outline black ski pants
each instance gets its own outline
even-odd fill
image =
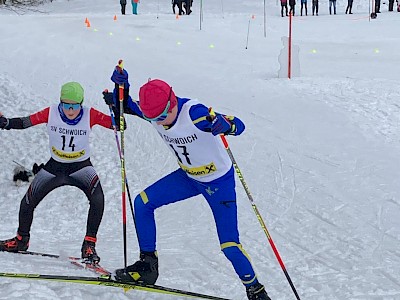
[[[394,0],[389,0],[389,4],[388,11],[393,11],[394,4]]]
[[[50,159],[43,168],[36,175],[28,189],[20,204],[18,233],[22,236],[29,236],[33,218],[34,210],[47,194],[59,187],[66,186],[75,186],[84,192],[89,201],[90,206],[87,220],[86,235],[92,237],[96,238],[97,233],[100,225],[104,210],[104,194],[97,174],[89,159],[81,162],[71,163],[63,163]]]
[[[307,17],[307,2],[301,2],[301,16],[303,16],[303,6],[305,9],[305,14]]]
[[[336,0],[329,0],[329,13],[332,14],[332,7],[333,5],[334,13],[335,15],[336,13]]]
[[[289,3],[290,10],[289,13],[292,13],[292,16],[296,15],[295,14],[295,4],[291,4]]]
[[[317,16],[318,15],[318,11],[319,5],[318,1],[313,0],[312,3],[312,13],[314,16],[315,12]]]
[[[285,11],[285,15],[288,16],[288,8],[287,3],[281,3],[281,16],[284,17],[284,9]]]
[[[178,13],[179,15],[183,15],[184,14],[183,9],[183,0],[173,0],[172,3],[173,13],[176,14],[175,6],[178,6],[179,11]]]
[[[352,12],[351,13],[352,8],[353,0],[348,0],[348,4],[346,8],[346,12],[344,13],[348,14],[347,13],[351,14]]]
[[[380,13],[380,8],[381,0],[375,0],[375,13]]]

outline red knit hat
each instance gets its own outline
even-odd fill
[[[177,104],[177,100],[175,94],[172,89],[173,88],[163,81],[158,79],[154,79],[149,81],[140,88],[139,95],[139,105],[142,112],[147,118],[154,118],[160,115],[165,109],[170,100],[170,105],[169,112]]]

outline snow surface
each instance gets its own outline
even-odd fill
[[[123,58],[130,77],[132,97],[137,98],[138,89],[149,77],[164,79],[170,83],[178,96],[196,98],[218,111],[239,116],[248,126],[242,137],[228,137],[231,148],[262,216],[301,298],[309,300],[324,299],[400,299],[400,214],[399,163],[400,141],[399,37],[400,13],[388,13],[385,4],[376,20],[369,20],[367,1],[354,1],[353,15],[344,15],[346,1],[338,1],[338,16],[329,16],[327,1],[320,1],[320,15],[293,18],[293,43],[299,46],[301,77],[290,80],[278,78],[278,58],[282,45],[281,38],[288,33],[288,18],[280,18],[280,7],[276,1],[267,1],[267,30],[264,38],[263,0],[203,1],[204,15],[201,31],[199,27],[199,0],[194,2],[193,14],[176,19],[171,10],[170,1],[143,0],[139,5],[139,16],[132,16],[130,3],[125,17],[119,14],[119,0],[58,0],[40,7],[44,13],[27,12],[21,16],[0,8],[0,111],[9,117],[26,116],[58,101],[60,85],[68,81],[80,81],[85,88],[86,104],[109,113],[100,95],[104,88],[113,88],[109,77],[119,58]],[[235,299],[246,299],[245,291],[233,269],[220,250],[210,210],[200,196],[162,208],[157,211],[160,276],[157,284]],[[36,209],[31,234],[30,250],[77,256],[84,236],[88,204],[83,194],[75,188],[63,187],[49,194]],[[112,270],[123,266],[123,251],[121,213],[121,191],[119,161],[113,132],[96,126],[92,138],[92,161],[100,176],[106,198],[106,208],[98,236],[97,249],[105,268]],[[44,125],[21,131],[0,131],[0,240],[13,237],[17,228],[19,203],[29,185],[17,187],[12,183],[13,160],[28,167],[49,159],[47,134]],[[150,125],[134,117],[128,117],[126,140],[127,175],[132,196],[177,167],[175,159]],[[295,299],[238,179],[237,184],[241,241],[251,258],[259,277],[273,300]],[[175,297],[102,287],[0,278],[0,299],[171,299]],[[0,272],[14,272],[92,276],[90,272],[76,269],[65,261],[0,253]],[[132,218],[128,215],[128,262],[133,263],[139,256]],[[250,20],[248,49],[244,49]],[[86,16],[92,25],[85,28]]]

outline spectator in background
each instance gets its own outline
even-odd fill
[[[319,5],[318,0],[312,0],[312,14],[313,16],[315,12],[316,16],[318,16],[318,9]]]
[[[177,6],[179,10],[178,14],[181,15],[183,15],[184,14],[182,6],[183,4],[183,0],[172,0],[172,3],[173,13],[176,14],[175,6]]]
[[[172,0],[171,4],[172,4],[173,13],[176,14],[176,12],[175,7],[178,6],[178,0]]]
[[[375,0],[375,13],[381,13],[380,10],[380,0]]]
[[[332,5],[334,9],[334,14],[336,14],[336,0],[329,0],[329,13],[332,14]]]
[[[393,11],[394,4],[394,0],[389,0],[389,4],[388,11]]]
[[[281,4],[281,16],[284,17],[284,10],[285,8],[285,13],[287,17],[288,15],[288,11],[287,0],[280,0]]]
[[[121,10],[122,15],[125,15],[126,6],[127,2],[126,0],[120,0]]]
[[[289,4],[290,8],[289,14],[291,13],[293,17],[295,14],[295,9],[296,1],[294,0],[289,0]]]
[[[191,8],[193,3],[193,0],[184,0],[183,5],[185,9],[186,15],[190,15],[191,11],[192,12]]]
[[[307,0],[301,0],[301,17],[303,14],[303,5],[305,9],[305,14],[307,17]]]
[[[132,8],[132,13],[135,15],[137,15],[137,9],[139,1],[140,0],[131,0]]]
[[[351,9],[352,11],[352,8],[353,0],[348,0],[348,4],[346,10],[346,15],[347,13],[352,14]]]

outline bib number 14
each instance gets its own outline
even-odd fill
[[[75,150],[75,144],[73,143],[74,137],[75,136],[70,136],[69,142],[67,147],[70,147],[72,152]],[[66,145],[67,141],[67,137],[64,135],[60,136],[62,137],[62,149],[64,152]]]

